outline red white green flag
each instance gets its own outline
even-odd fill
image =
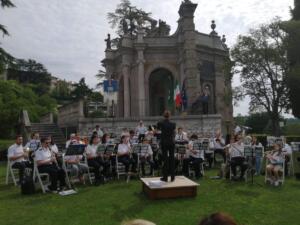
[[[176,108],[180,108],[182,103],[182,101],[179,85],[177,80],[176,82],[174,92],[174,96],[175,106]]]

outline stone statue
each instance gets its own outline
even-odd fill
[[[108,34],[107,37],[107,39],[105,39],[106,43],[106,49],[111,49],[111,41],[110,34]]]
[[[122,23],[122,25],[123,33],[126,34],[128,33],[128,25],[126,21],[126,19],[123,19],[121,23]]]

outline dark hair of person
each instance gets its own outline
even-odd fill
[[[124,135],[122,136],[121,137],[120,143],[123,144],[124,139],[125,141],[126,136]]]
[[[135,131],[134,130],[130,130],[129,133],[131,134],[135,134]]]
[[[92,136],[94,136],[98,135],[97,131],[93,131]]]
[[[47,138],[51,141],[50,144],[53,145],[55,144],[54,140],[52,136],[50,136]]]
[[[102,144],[106,144],[106,140],[107,136],[110,136],[106,133],[104,134],[103,135],[101,141]]]
[[[41,143],[44,143],[48,140],[50,139],[47,137],[42,137],[41,139]]]
[[[24,136],[20,135],[19,133],[17,136],[16,134],[16,139],[17,139]]]
[[[191,137],[191,139],[196,140],[198,139],[198,136],[196,134],[192,134]]]
[[[92,138],[91,136],[89,144],[92,145],[95,138],[99,138],[98,137],[97,135],[92,135]]]
[[[164,118],[169,119],[171,115],[170,111],[166,110],[165,110],[163,114]]]
[[[205,218],[201,221],[200,221],[199,225],[237,225],[233,218],[232,218],[228,215],[224,213],[220,212],[216,213],[215,213]]]
[[[238,139],[240,136],[240,134],[236,134],[234,137],[234,141],[236,142],[240,140]]]
[[[36,132],[33,132],[31,135],[31,139],[35,136]]]

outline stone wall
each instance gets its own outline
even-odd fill
[[[78,127],[78,123],[80,118],[84,117],[84,102],[85,101],[81,100],[80,101],[69,104],[63,106],[58,109],[58,116],[57,123],[60,128],[74,127]]]
[[[210,115],[204,116],[198,115],[192,116],[194,115],[189,115],[185,116],[176,116],[172,117],[172,121],[176,122],[177,127],[181,127],[191,135],[192,133],[196,133],[199,135],[203,134],[205,135],[209,135],[222,128],[221,117],[220,115]],[[87,135],[89,129],[93,128],[98,124],[105,132],[112,133],[120,134],[123,128],[134,129],[138,124],[141,118],[108,118],[103,119],[97,118],[79,118],[79,131],[81,135]],[[144,117],[142,119],[146,126],[152,125],[156,125],[158,121],[162,119],[162,117]]]
[[[48,113],[44,115],[40,118],[40,123],[45,123],[50,124],[54,123],[53,113]]]

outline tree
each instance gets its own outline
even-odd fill
[[[251,128],[250,132],[253,133],[260,134],[264,133],[268,133],[269,131],[267,130],[269,122],[269,117],[268,113],[264,112],[260,113],[253,113],[251,114],[246,118],[245,125],[246,126]]]
[[[72,92],[71,94],[74,99],[76,100],[86,97],[90,96],[92,93],[92,89],[89,88],[85,82],[85,78],[81,78],[79,82],[80,83],[74,84],[75,88]]]
[[[150,17],[151,13],[148,13],[142,10],[143,9],[138,9],[134,6],[132,6],[130,1],[128,0],[121,0],[121,2],[117,7],[115,11],[116,12],[111,12],[107,14],[107,17],[112,28],[117,28],[117,34],[121,36],[122,36],[127,33],[132,35],[137,33],[137,29],[139,26],[145,28],[146,32],[150,30],[152,26],[156,26],[156,21],[151,18]]]
[[[288,68],[288,62],[286,54],[286,46],[284,41],[287,35],[280,28],[280,21],[277,19],[267,25],[261,25],[259,28],[250,30],[249,35],[239,36],[238,40],[230,53],[235,64],[235,73],[240,74],[241,86],[235,89],[235,98],[239,100],[243,99],[246,95],[250,97],[250,104],[249,108],[250,112],[257,112],[266,111],[270,117],[273,135],[279,135],[280,131],[279,122],[281,112],[288,109],[289,107],[288,89],[286,83],[286,79]]]
[[[14,128],[15,128],[18,122],[18,118],[20,113],[23,109],[28,111],[31,122],[37,122],[41,116],[47,113],[55,110],[56,106],[55,100],[51,98],[47,95],[39,96],[34,93],[30,88],[20,85],[17,81],[11,80],[8,81],[0,80],[0,138],[7,138],[12,136]]]
[[[294,116],[300,118],[300,94],[299,90],[300,84],[300,31],[300,0],[295,0],[295,8],[291,11],[292,17],[291,21],[285,22],[282,25],[283,29],[288,33],[287,41],[288,47],[288,56],[290,69],[288,75],[287,79],[289,90],[290,90],[289,95],[290,98],[292,111]]]
[[[15,5],[9,0],[0,0],[1,6],[3,9],[6,8],[15,7]],[[0,30],[3,34],[4,35],[9,35],[9,33],[4,25],[0,24]]]

